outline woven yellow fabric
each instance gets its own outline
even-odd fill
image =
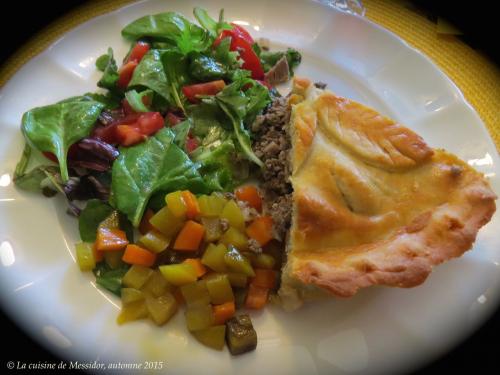
[[[436,25],[424,16],[413,10],[403,1],[371,0],[363,0],[366,10],[366,17],[395,33],[414,47],[418,49],[431,58],[455,83],[461,90],[468,101],[476,110],[486,125],[498,149],[500,150],[500,112],[499,108],[500,100],[500,70],[485,57],[453,36],[441,36],[436,33]],[[0,88],[23,65],[32,58],[44,50],[60,36],[82,23],[94,17],[111,11],[132,2],[131,0],[102,0],[92,1],[74,10],[50,25],[32,39],[12,56],[0,69]]]

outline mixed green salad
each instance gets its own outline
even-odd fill
[[[294,49],[272,52],[258,44],[241,25],[224,21],[223,10],[215,20],[202,8],[194,8],[195,24],[174,11],[142,17],[127,25],[121,32],[123,37],[132,42],[130,50],[120,64],[111,48],[96,60],[96,68],[103,73],[96,85],[102,90],[66,99],[51,105],[31,109],[23,115],[21,129],[27,144],[16,169],[14,180],[18,188],[51,196],[59,193],[67,198],[69,212],[78,217],[81,242],[75,248],[81,270],[94,272],[97,284],[122,298],[123,308],[118,323],[149,317],[157,324],[164,324],[182,303],[187,304],[186,316],[188,328],[202,343],[221,350],[225,339],[234,355],[255,348],[256,338],[248,315],[234,316],[238,305],[261,309],[274,286],[279,266],[278,255],[265,247],[271,241],[272,221],[263,213],[258,189],[251,186],[236,189],[236,195],[227,195],[262,167],[262,163],[252,150],[252,122],[280,95],[274,87],[277,65],[285,66],[287,79],[293,75],[293,69],[300,63],[301,55]],[[27,170],[33,155],[44,154],[46,162]],[[249,248],[253,241],[260,250],[252,253]],[[249,208],[255,213],[249,219],[247,213]]]

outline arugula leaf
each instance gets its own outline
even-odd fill
[[[259,55],[264,71],[266,72],[270,70],[283,56],[286,56],[287,60],[289,66],[290,76],[293,76],[294,70],[300,63],[302,58],[300,53],[296,49],[288,48],[285,52],[281,51],[276,52],[266,51],[261,51],[260,56]]]
[[[239,53],[236,51],[231,51],[230,48],[231,42],[231,38],[228,37],[221,40],[219,44],[215,49],[213,53],[215,59],[220,63],[225,66],[227,70],[232,70],[240,68],[243,63],[243,60],[239,59]]]
[[[264,86],[253,81],[253,85],[245,91],[245,95],[248,99],[246,107],[246,114],[243,121],[247,124],[251,124],[255,119],[262,111],[271,101],[269,90]]]
[[[108,48],[107,54],[100,56],[96,61],[96,65],[97,69],[103,71],[103,75],[97,84],[98,87],[105,88],[112,91],[116,90],[116,84],[118,80],[119,76],[117,65],[115,60],[113,56],[113,52],[112,48]]]
[[[167,12],[145,16],[134,21],[125,27],[122,31],[122,36],[129,39],[136,40],[144,37],[148,37],[152,38],[156,41],[162,41],[173,42],[184,55],[192,51],[202,51],[207,49],[213,41],[208,32],[196,25],[190,22],[181,15],[174,12]]]
[[[107,204],[99,200],[95,199],[90,199],[87,203],[86,207],[81,211],[79,218],[79,231],[82,241],[87,242],[94,242],[96,239],[97,230],[100,223],[113,212],[113,208]]]
[[[222,30],[227,29],[232,29],[231,25],[223,21],[223,15],[224,11],[222,8],[219,14],[219,21],[217,22],[209,16],[207,11],[199,7],[195,7],[193,12],[195,17],[201,26],[206,29],[213,38],[216,38]]]
[[[123,265],[118,268],[114,269],[110,268],[105,262],[101,262],[96,265],[93,271],[96,278],[96,284],[110,291],[116,295],[120,297],[121,295],[122,284],[122,280],[124,276],[130,267],[129,265]]]
[[[134,111],[139,112],[149,112],[150,110],[143,102],[143,97],[146,97],[153,94],[152,90],[146,90],[140,93],[139,93],[135,90],[130,90],[125,93],[125,97],[130,105]]]
[[[104,106],[99,102],[90,100],[86,101],[78,100],[74,100],[36,108],[30,110],[23,115],[21,128],[25,137],[32,147],[34,147],[40,151],[51,152],[56,155],[59,162],[61,174],[64,183],[68,180],[67,158],[67,153],[70,146],[85,137],[89,135],[94,125]]]
[[[232,190],[234,186],[233,179],[233,162],[235,154],[235,148],[232,140],[227,139],[223,142],[219,139],[208,145],[200,147],[192,154],[193,160],[201,164],[200,172],[204,178],[206,183],[210,190],[223,191]]]
[[[131,80],[128,87],[142,86],[152,90],[163,97],[168,101],[172,101],[170,91],[161,57],[162,52],[158,50],[154,49],[145,54],[135,69]]]
[[[174,142],[175,135],[170,128],[164,128],[156,133],[154,137],[150,137],[144,142],[135,146],[121,149],[120,155],[113,164],[111,189],[113,197],[113,203],[118,210],[127,215],[133,226],[137,228],[148,200],[155,192],[162,191],[168,192],[174,190],[185,189],[195,192],[203,192],[207,190],[198,170],[199,166],[193,163],[189,158]]]
[[[166,50],[161,56],[169,87],[169,91],[174,103],[184,112],[185,112],[184,106],[182,100],[181,89],[183,85],[189,82],[187,57],[177,50],[172,49],[170,50]]]

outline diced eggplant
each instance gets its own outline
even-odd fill
[[[227,253],[224,255],[224,259],[225,263],[231,271],[238,273],[242,273],[250,277],[256,276],[255,275],[254,271],[248,259],[241,255],[241,253],[234,247],[230,246]]]
[[[104,255],[104,259],[106,263],[111,269],[115,269],[120,267],[124,265],[124,262],[122,261],[123,253],[124,255],[124,250],[120,250],[118,251],[106,251],[102,252]]]
[[[243,314],[244,315],[239,315],[232,318],[226,322],[226,341],[231,354],[236,355],[244,353],[255,349],[257,345],[257,335],[254,329],[249,315]]]
[[[99,224],[98,228],[113,229],[119,229],[120,224],[118,211],[115,210]]]
[[[161,296],[155,298],[151,297],[146,297],[146,306],[149,313],[152,319],[156,325],[160,326],[164,324],[174,315],[177,310],[178,305],[176,300],[171,293],[167,292],[167,293]]]
[[[234,295],[228,278],[226,274],[213,274],[205,279],[206,283],[206,287],[212,304],[222,304],[226,302],[234,301]]]
[[[122,284],[126,287],[131,287],[136,289],[140,289],[146,282],[150,278],[153,273],[153,270],[147,267],[140,266],[136,265],[132,265],[124,276],[122,280]]]
[[[166,206],[161,209],[152,217],[151,216],[150,222],[154,227],[168,238],[173,238],[182,227],[184,224],[184,219],[176,217],[169,209],[167,206]]]
[[[117,323],[121,325],[128,322],[145,318],[148,316],[148,311],[144,300],[140,300],[123,306],[121,311],[117,318]]]
[[[197,280],[197,276],[196,271],[192,265],[185,263],[179,264],[162,265],[158,268],[169,284],[176,286],[180,286],[194,282]]]
[[[229,200],[225,205],[220,216],[222,219],[226,219],[231,226],[241,231],[245,231],[245,219],[243,214],[240,208],[237,203],[233,200]]]
[[[204,240],[208,243],[218,241],[222,235],[222,231],[221,222],[219,218],[211,217],[202,217],[201,222],[205,228]]]
[[[143,300],[145,297],[143,292],[137,289],[133,288],[122,288],[121,291],[121,296],[122,304],[125,305],[135,302]]]
[[[192,333],[197,340],[204,345],[219,351],[223,349],[225,342],[225,337],[226,325],[217,325],[209,328],[193,332]]]
[[[166,195],[165,200],[168,207],[174,216],[178,218],[185,219],[187,208],[186,204],[182,196],[182,191],[176,191],[170,193]]]
[[[93,251],[92,247],[93,243],[82,242],[77,244],[76,245],[76,253],[77,263],[81,271],[91,271],[95,268],[96,264],[94,257]]]
[[[240,309],[240,308],[244,307],[245,302],[247,294],[247,289],[245,288],[236,288],[232,291],[234,292],[235,300],[235,305],[236,309]]]
[[[225,205],[226,201],[223,196],[217,194],[213,194],[209,196],[203,195],[198,198],[198,203],[200,208],[200,212],[202,217],[216,217],[220,216]]]
[[[192,332],[206,329],[213,325],[214,320],[213,311],[211,305],[208,304],[203,306],[188,307],[185,312],[186,323],[188,330]]]
[[[188,307],[189,306],[202,306],[210,304],[210,297],[205,280],[200,280],[195,282],[184,285],[180,287],[181,292],[184,299]]]
[[[156,230],[151,230],[139,238],[138,242],[146,248],[152,252],[159,253],[165,250],[170,243],[170,239],[160,232]]]
[[[241,231],[231,226],[221,237],[220,242],[228,246],[232,245],[242,252],[248,249],[248,237]]]
[[[243,288],[247,286],[248,280],[248,276],[244,274],[240,273],[229,272],[231,273],[227,273],[228,278],[231,285],[231,286],[236,287]]]
[[[222,244],[215,245],[213,244],[209,244],[206,249],[203,255],[201,260],[202,264],[217,272],[224,272],[228,269],[224,260],[224,256],[228,251],[226,247]]]
[[[168,292],[171,292],[173,288],[164,277],[159,270],[155,270],[151,276],[142,287],[141,289],[146,295],[150,295],[154,297],[158,297]]]

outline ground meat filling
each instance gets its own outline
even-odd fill
[[[256,156],[260,158],[264,164],[262,171],[262,175],[264,194],[265,209],[272,216],[277,237],[283,239],[290,225],[292,205],[292,187],[289,179],[290,175],[289,154],[291,147],[291,142],[288,133],[288,129],[291,112],[285,97],[279,97],[274,100],[271,105],[263,115],[258,116],[251,128],[256,134],[255,141],[253,147]]]

